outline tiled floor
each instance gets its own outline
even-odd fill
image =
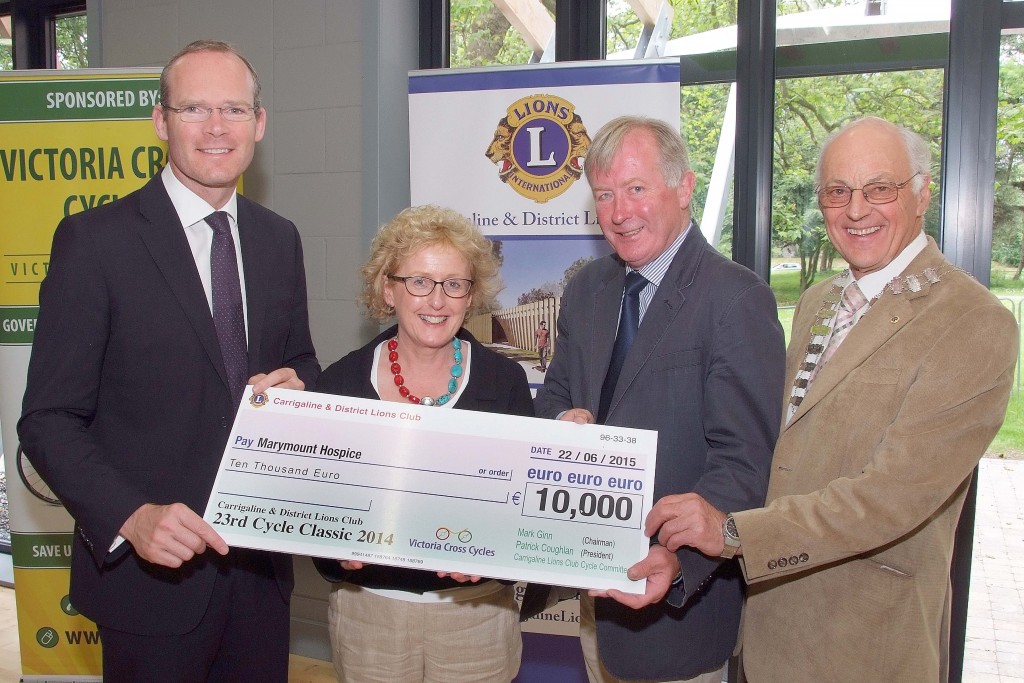
[[[967,683],[1024,683],[1024,461],[987,458],[980,463],[979,487],[963,681]]]

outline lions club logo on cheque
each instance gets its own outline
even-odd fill
[[[535,94],[520,99],[508,107],[506,115],[498,123],[493,139],[484,155],[497,167],[499,178],[521,196],[543,203],[564,193],[582,175],[584,160],[591,141],[582,119],[569,101],[555,95]]]

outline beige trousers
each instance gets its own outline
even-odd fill
[[[580,641],[587,669],[587,673],[590,683],[629,683],[624,679],[620,679],[609,673],[601,661],[598,652],[594,604],[594,598],[588,596],[585,592],[581,592],[580,601]],[[725,675],[725,665],[720,669],[694,677],[665,683],[721,683]]]
[[[495,683],[511,681],[517,674],[520,664],[522,643],[513,586],[506,586],[497,592],[483,597],[459,602],[417,603],[377,595],[348,584],[342,584],[332,591],[329,601],[329,625],[334,664],[340,683]]]

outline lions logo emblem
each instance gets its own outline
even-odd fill
[[[575,112],[572,104],[563,98],[551,95],[532,95],[518,100],[507,109],[507,115],[500,120],[485,155],[497,167],[499,178],[519,194],[541,204],[564,193],[582,174],[584,161],[591,141],[581,117]]]

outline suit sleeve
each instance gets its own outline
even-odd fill
[[[293,368],[308,390],[313,388],[320,373],[320,366],[314,350],[309,327],[306,281],[302,246],[297,230],[292,226],[295,244],[294,253],[294,266],[295,280],[293,284],[293,305],[288,338],[280,367]]]
[[[529,417],[534,417],[535,413],[533,398],[530,392],[529,385],[525,371],[520,365],[516,364],[512,368],[512,375],[509,379],[508,394],[508,404],[505,410],[506,414]]]
[[[573,303],[577,298],[573,296],[575,279],[568,284],[562,299],[562,304],[559,311],[556,324],[556,351],[548,365],[543,385],[533,402],[537,417],[553,419],[563,412],[577,406],[573,405],[570,377],[571,369],[579,366],[581,362],[580,356],[581,352],[576,337],[575,323],[572,318]]]
[[[916,365],[909,388],[866,463],[856,475],[838,477],[819,490],[780,497],[765,507],[735,514],[743,549],[743,569],[748,583],[804,571],[884,547],[912,532],[948,503],[962,487],[1003,421],[1018,350],[1018,330],[1013,316],[998,303],[970,307],[933,342]],[[773,566],[770,559],[806,554],[806,559],[798,565]],[[850,424],[834,424],[838,434],[856,428],[856,406],[850,406]],[[823,452],[829,443],[822,441]]]
[[[707,449],[704,470],[693,490],[720,510],[728,512],[763,505],[767,489],[773,451],[779,431],[785,368],[785,345],[774,296],[766,284],[758,281],[737,294],[723,311],[713,328],[709,344],[710,361],[704,381],[703,420]],[[675,589],[668,596],[669,604],[680,604],[698,593],[722,562],[720,558],[711,558],[685,547],[677,553],[683,574],[682,591]]]
[[[147,499],[118,470],[107,465],[89,428],[95,414],[112,313],[109,293],[102,269],[102,253],[89,235],[88,226],[72,217],[63,219],[55,232],[47,276],[40,287],[40,306],[18,433],[27,456],[73,517],[99,565],[105,560],[122,524]]]

